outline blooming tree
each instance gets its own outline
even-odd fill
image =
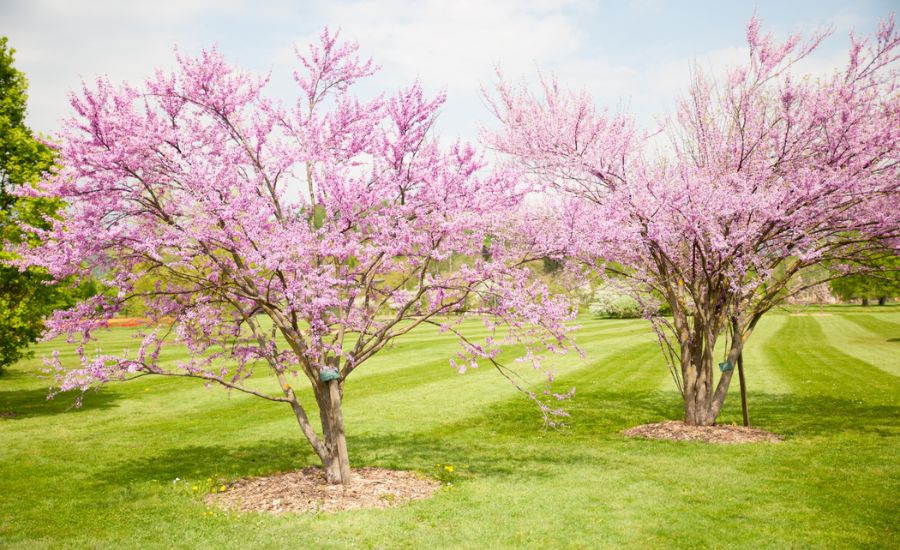
[[[230,67],[215,49],[196,57],[178,56],[178,69],[170,74],[159,71],[140,88],[100,80],[70,99],[76,113],[58,137],[61,168],[31,194],[62,199],[69,205],[64,216],[40,233],[45,243],[39,248],[20,247],[21,266],[42,266],[57,278],[94,275],[113,290],[51,317],[47,338],[64,335],[77,344],[81,364],[73,368],[54,357],[60,391],[88,388],[145,374],[195,378],[289,406],[332,483],[348,483],[349,467],[341,403],[346,378],[392,341],[426,323],[457,334],[463,346],[452,362],[462,370],[483,358],[495,363],[501,345],[516,343],[532,358],[534,349],[563,349],[571,308],[532,277],[527,262],[537,259],[524,241],[511,239],[511,220],[527,191],[511,171],[485,172],[481,158],[471,146],[459,143],[443,149],[429,131],[444,97],[427,99],[417,83],[393,95],[364,101],[350,93],[356,83],[377,71],[370,61],[359,60],[356,44],[342,43],[326,29],[319,43],[298,56],[301,68],[294,74],[300,93],[295,105],[283,106],[263,95],[266,78],[255,78]],[[134,300],[141,300],[154,324],[139,335],[140,345],[135,354],[90,354],[85,345],[112,316]],[[478,342],[464,337],[447,314],[463,311],[484,318],[491,336]],[[314,395],[321,421],[318,433],[301,403],[293,376],[305,380]],[[162,361],[162,352],[169,345],[186,346],[190,357],[178,362]],[[251,377],[262,364],[278,379]]]
[[[501,81],[491,102],[503,129],[486,135],[487,145],[509,155],[550,188],[562,191],[557,238],[544,240],[560,254],[578,256],[593,266],[608,261],[606,273],[626,282],[657,330],[673,378],[684,399],[686,424],[712,426],[720,412],[736,365],[743,378],[742,350],[762,316],[786,297],[822,280],[810,266],[852,264],[873,249],[900,249],[900,181],[898,177],[898,145],[900,141],[900,95],[897,84],[899,35],[892,18],[884,22],[872,42],[852,37],[847,68],[821,79],[795,76],[796,64],[816,49],[828,33],[819,33],[805,41],[798,35],[778,44],[771,35],[761,36],[755,17],[747,28],[750,60],[721,79],[704,77],[698,70],[670,128],[670,147],[651,157],[646,138],[627,115],[598,111],[587,94],[562,91],[553,80],[545,80],[540,95]],[[655,314],[654,295],[671,307],[671,318]]]

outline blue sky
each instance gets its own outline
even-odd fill
[[[0,30],[17,50],[17,65],[31,80],[29,122],[35,130],[52,133],[68,110],[66,93],[102,73],[115,80],[139,81],[157,67],[173,66],[173,44],[190,53],[216,42],[228,58],[248,71],[272,72],[271,95],[286,99],[294,97],[292,45],[310,43],[325,24],[342,30],[343,37],[359,41],[362,51],[383,67],[381,73],[361,90],[364,95],[400,88],[418,77],[429,91],[447,90],[448,101],[439,120],[438,131],[448,138],[474,138],[479,125],[490,121],[479,94],[479,85],[492,83],[494,66],[499,64],[510,78],[532,78],[538,69],[556,74],[565,86],[588,88],[600,105],[628,108],[647,126],[670,109],[687,84],[691,61],[716,71],[745,59],[744,26],[755,10],[763,20],[764,28],[782,36],[799,31],[808,33],[821,26],[832,26],[836,34],[802,68],[813,73],[831,72],[843,62],[849,29],[868,35],[898,4],[887,0],[830,1],[781,0],[752,2],[635,0],[629,1],[550,0],[423,0],[412,2],[393,0],[321,1],[257,0],[162,0],[139,2],[112,0],[0,0]]]

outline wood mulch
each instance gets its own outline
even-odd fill
[[[390,470],[370,467],[354,469],[352,473],[352,483],[346,489],[341,485],[331,485],[327,483],[323,471],[319,468],[310,467],[302,470],[239,480],[227,486],[225,491],[209,494],[204,498],[207,503],[238,511],[259,511],[272,513],[295,512],[333,512],[364,508],[384,508],[432,496],[440,486],[440,482],[415,472]]]
[[[680,441],[697,441],[720,444],[730,444],[783,441],[783,437],[759,428],[746,427],[733,425],[697,426],[689,426],[680,421],[667,421],[664,422],[637,426],[624,431],[624,435],[637,438]]]

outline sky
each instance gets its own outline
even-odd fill
[[[446,138],[476,139],[479,126],[492,122],[480,91],[494,82],[496,66],[510,79],[533,81],[538,73],[555,75],[563,86],[589,90],[598,105],[632,111],[641,125],[651,129],[659,118],[669,112],[688,85],[691,63],[717,72],[746,60],[745,25],[754,12],[763,20],[763,29],[783,38],[794,32],[810,33],[824,25],[835,33],[801,68],[813,74],[830,73],[845,62],[849,30],[871,36],[879,23],[900,5],[897,0],[814,1],[640,0],[599,1],[581,0],[319,0],[301,1],[279,0],[0,0],[0,32],[16,50],[16,65],[30,81],[28,122],[35,131],[51,135],[70,112],[66,94],[103,74],[116,81],[140,82],[157,68],[174,67],[174,45],[187,54],[215,44],[231,62],[250,72],[272,74],[268,94],[286,101],[296,97],[294,45],[304,49],[326,25],[360,44],[361,52],[383,68],[359,90],[364,97],[394,91],[418,78],[430,94],[445,90],[448,98],[435,128]]]

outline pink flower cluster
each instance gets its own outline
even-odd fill
[[[465,142],[442,147],[430,130],[444,97],[427,98],[419,84],[364,102],[353,94],[353,85],[377,71],[370,61],[359,61],[356,44],[344,43],[326,29],[307,54],[298,53],[300,69],[294,74],[300,93],[295,104],[283,105],[265,96],[266,81],[232,68],[215,48],[196,57],[180,55],[175,73],[158,72],[140,87],[100,80],[70,98],[75,113],[59,136],[60,169],[30,193],[65,200],[66,214],[43,233],[41,248],[19,247],[20,266],[43,266],[56,277],[93,277],[113,290],[49,319],[47,338],[63,335],[80,342],[81,367],[72,368],[54,357],[61,391],[144,374],[195,377],[277,400],[288,400],[252,388],[247,382],[256,365],[265,364],[279,375],[304,374],[315,388],[322,369],[338,369],[342,379],[393,340],[425,323],[453,327],[463,311],[489,321],[489,340],[476,342],[459,333],[464,364],[494,359],[501,345],[563,349],[573,308],[534,278],[528,264],[539,258],[515,236],[526,191],[516,170],[487,171],[481,155]],[[140,301],[159,328],[143,332],[137,355],[90,355],[82,344],[131,301]],[[178,363],[163,361],[165,346],[185,345],[190,357]]]

